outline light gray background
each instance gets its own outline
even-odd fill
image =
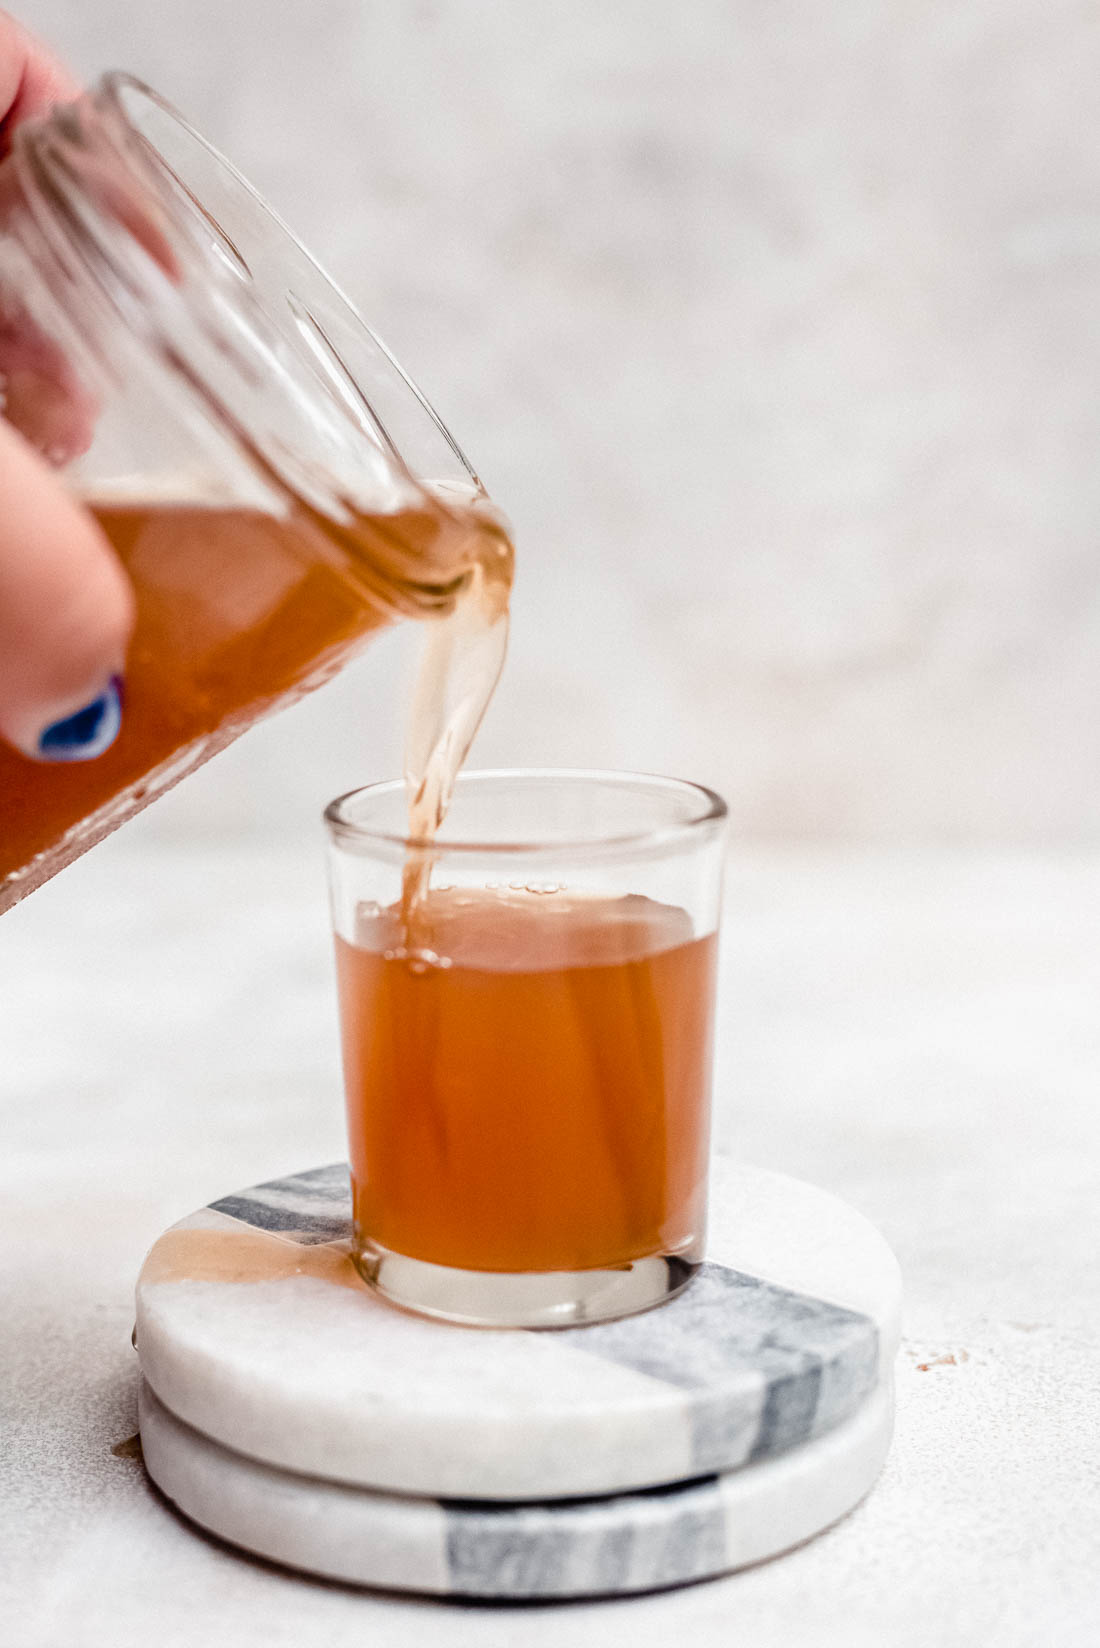
[[[1072,0],[738,0],[600,0],[233,0],[26,0],[20,13],[86,73],[127,66],[168,94],[248,173],[329,267],[439,406],[517,527],[521,559],[511,663],[476,750],[478,762],[636,765],[706,779],[728,792],[742,837],[1079,844],[1100,834],[1100,554],[1100,114],[1100,13]],[[304,840],[329,793],[398,769],[410,645],[393,638],[318,700],[253,735],[136,827],[149,837],[267,830]]]

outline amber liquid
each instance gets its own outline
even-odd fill
[[[417,915],[432,956],[411,961],[404,949],[401,909],[360,913],[355,943],[336,939],[356,1231],[384,1249],[437,1264],[487,1272],[571,1271],[623,1264],[654,1253],[696,1256],[704,1218],[714,937],[694,938],[687,914],[640,897],[601,899],[557,893],[430,890]]]
[[[0,912],[231,741],[263,714],[325,681],[376,630],[403,613],[424,614],[434,604],[443,618],[429,656],[447,655],[443,639],[457,625],[479,642],[481,707],[464,701],[454,715],[447,694],[455,670],[444,667],[436,695],[437,713],[417,748],[421,786],[432,798],[447,790],[497,677],[503,652],[512,549],[498,521],[484,509],[425,496],[419,506],[390,514],[363,515],[340,527],[295,504],[280,518],[255,510],[177,502],[94,501],[90,506],[135,583],[139,620],[127,658],[124,721],[115,745],[94,761],[55,765],[35,762],[0,744]]]

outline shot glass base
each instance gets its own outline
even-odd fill
[[[684,1290],[701,1266],[697,1259],[676,1254],[647,1256],[621,1266],[577,1271],[510,1273],[464,1270],[407,1257],[368,1241],[360,1243],[352,1256],[361,1275],[378,1294],[397,1307],[427,1317],[472,1327],[545,1329],[568,1328],[630,1316],[653,1308]]]

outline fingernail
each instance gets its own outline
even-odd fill
[[[121,726],[123,678],[114,674],[105,688],[95,699],[74,713],[49,725],[38,737],[37,754],[40,759],[53,762],[90,760],[100,755],[115,741]]]

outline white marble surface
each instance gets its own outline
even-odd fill
[[[508,681],[480,743],[484,763],[612,764],[702,777],[728,791],[740,832],[807,839],[1095,841],[1100,824],[1100,562],[1100,331],[1095,322],[1100,273],[1100,27],[1082,0],[780,0],[734,5],[727,0],[384,0],[8,0],[91,74],[109,65],[137,70],[192,113],[300,229],[437,403],[518,528],[521,567]],[[398,768],[396,647],[277,733],[256,735],[156,811],[153,834],[301,827],[322,796]]]
[[[153,1245],[136,1284],[137,1347],[143,1375],[171,1414],[228,1448],[278,1467],[374,1489],[476,1500],[542,1500],[675,1484],[799,1447],[847,1420],[892,1373],[900,1329],[901,1283],[895,1258],[866,1218],[817,1187],[721,1157],[713,1165],[706,1264],[685,1292],[659,1309],[619,1321],[547,1333],[462,1330],[396,1310],[362,1283],[350,1261],[351,1205],[346,1168],[258,1187],[251,1195],[231,1194],[179,1221]]]
[[[743,853],[732,858],[719,1033],[720,1142],[747,1158],[817,1182],[862,1208],[893,1244],[907,1280],[895,1442],[880,1485],[851,1518],[792,1555],[713,1584],[635,1601],[516,1613],[352,1594],[246,1561],[193,1534],[154,1497],[125,1445],[136,1429],[132,1286],[146,1248],[167,1224],[225,1189],[340,1155],[342,1125],[320,839],[283,853],[152,852],[124,831],[0,923],[0,1312],[0,1387],[5,1445],[0,1458],[0,1634],[19,1648],[187,1648],[217,1640],[292,1648],[556,1648],[565,1630],[577,1648],[659,1648],[687,1633],[704,1648],[725,1648],[733,1635],[760,1648],[1062,1647],[1092,1648],[1100,1629],[1096,1254],[1100,1247],[1100,1109],[1097,1105],[1100,858],[1088,856]]]

